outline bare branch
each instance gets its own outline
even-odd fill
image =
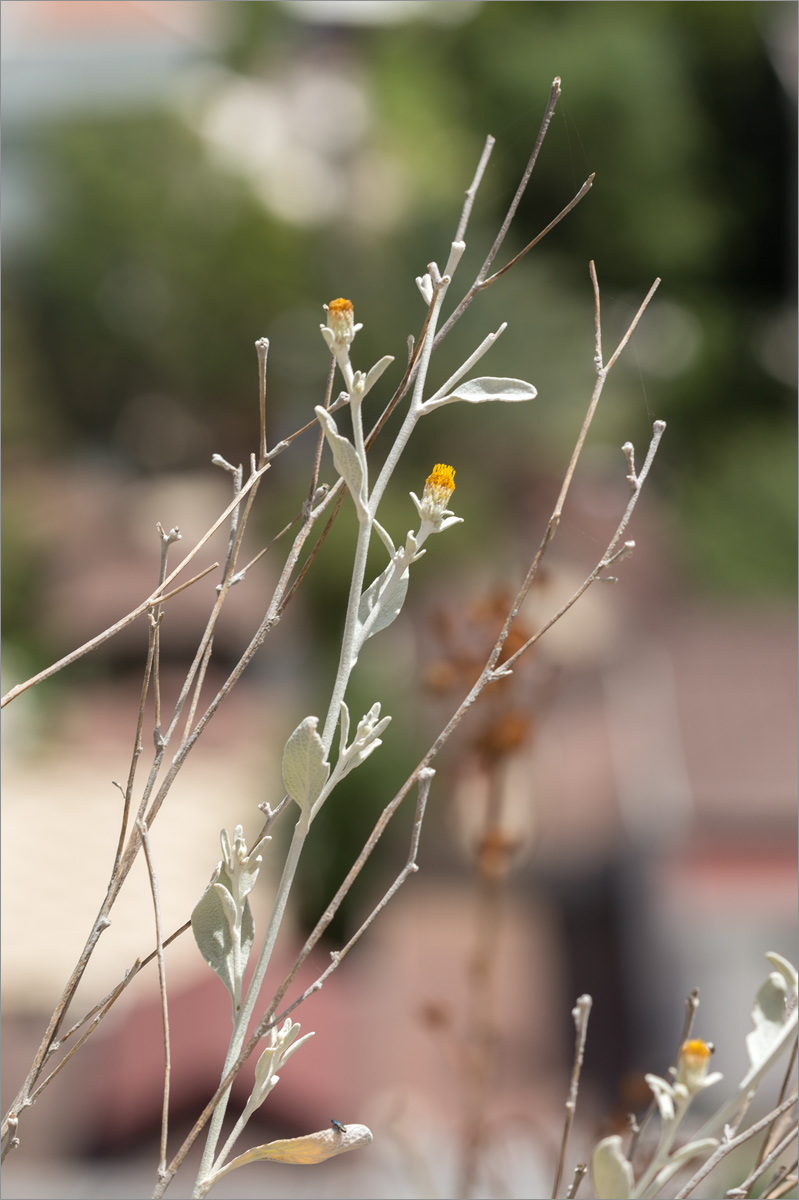
[[[455,241],[465,241],[465,235],[475,198],[484,174],[496,140],[488,134],[473,180],[465,194],[465,199],[460,219],[455,236]]]
[[[513,267],[568,215],[584,197],[591,188],[596,175],[592,173],[569,203],[560,211],[554,219],[503,267],[488,278],[484,279],[476,290],[483,290],[491,285]]]
[[[566,1194],[566,1200],[573,1200],[576,1196],[583,1179],[587,1173],[588,1167],[586,1163],[578,1163],[575,1167],[572,1180]]]
[[[732,1138],[726,1138],[679,1192],[675,1195],[675,1200],[685,1200],[710,1173],[727,1155],[766,1128],[778,1117],[796,1104],[798,1096],[795,1094],[742,1133]]]
[[[248,479],[241,490],[189,553],[154,592],[124,617],[90,640],[55,663],[11,689],[0,700],[0,707],[3,707],[25,691],[57,673],[120,632],[155,604],[164,600],[163,589],[175,579],[203,547],[240,503],[249,490],[256,485],[271,464],[267,463]]]
[[[263,337],[256,340],[255,344],[258,358],[259,386],[259,465],[263,465],[267,459],[266,414],[266,376],[269,342],[268,338]]]
[[[502,225],[478,275],[478,281],[483,282],[506,236],[525,191],[535,165],[561,92],[561,81],[558,76],[553,81],[544,115],[533,150]]]
[[[159,1175],[165,1171],[168,1128],[170,1081],[171,1077],[171,1050],[162,927],[158,889],[148,832],[142,821],[138,821],[137,825],[141,839],[146,862],[154,908],[160,997],[161,1001],[164,1044],[165,1063],[161,1131],[161,1156],[159,1168]]]
[[[591,995],[585,994],[578,998],[572,1013],[576,1028],[575,1047],[569,1093],[566,1103],[566,1112],[558,1162],[552,1193],[552,1200],[556,1200],[564,1165],[568,1140],[573,1123],[586,1042],[588,1022],[593,1001]]]

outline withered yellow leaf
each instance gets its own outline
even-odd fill
[[[233,1160],[216,1174],[215,1179],[238,1167],[260,1161],[272,1161],[296,1165],[311,1165],[323,1162],[335,1155],[367,1145],[373,1141],[372,1132],[365,1125],[349,1124],[344,1127],[343,1132],[335,1128],[326,1129],[292,1139],[280,1139],[251,1149]]]

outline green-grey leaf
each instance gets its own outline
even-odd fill
[[[234,982],[233,942],[230,928],[220,896],[214,882],[230,892],[232,885],[226,866],[222,864],[219,871],[218,879],[208,886],[192,912],[191,919],[193,933],[202,956],[225,984],[233,999],[235,995]],[[243,973],[254,938],[254,925],[249,903],[245,901],[242,917],[241,934],[241,964]]]
[[[765,955],[775,968],[785,979],[795,996],[799,991],[799,976],[795,967],[781,955],[775,952],[769,952]]]
[[[253,889],[261,867],[267,843],[272,840],[270,835],[266,835],[249,852],[246,862],[241,864],[238,874],[238,887],[240,900],[248,895]]]
[[[288,739],[283,754],[283,781],[285,789],[303,811],[309,810],[319,795],[329,775],[330,766],[325,760],[324,746],[317,732],[318,718],[312,715],[304,719]]]
[[[746,1045],[751,1065],[756,1066],[766,1059],[772,1049],[778,1042],[782,1033],[785,1019],[787,984],[782,974],[772,973],[760,988],[755,999],[752,1015],[755,1028],[746,1037]]]
[[[632,1167],[623,1154],[621,1148],[622,1140],[620,1136],[614,1135],[601,1140],[594,1150],[591,1159],[591,1172],[594,1189],[598,1200],[627,1200],[631,1197],[634,1181]]]
[[[331,449],[335,466],[349,488],[359,512],[363,511],[362,494],[364,475],[364,467],[354,446],[344,435],[339,434],[334,420],[324,408],[317,406],[315,410]]]
[[[358,623],[363,631],[372,618],[374,622],[368,626],[364,640],[383,630],[395,620],[402,608],[407,594],[409,583],[409,572],[408,567],[398,576],[393,561],[370,585],[362,595],[358,612]],[[373,616],[376,608],[380,611]]]
[[[512,378],[496,377],[481,377],[460,384],[450,393],[442,397],[428,401],[423,405],[424,411],[430,411],[441,406],[458,401],[477,404],[490,401],[519,402],[537,397],[537,389],[525,381]]]
[[[368,370],[364,383],[363,394],[365,396],[378,380],[385,370],[394,360],[394,356],[388,355],[383,357]]]
[[[222,906],[223,914],[232,930],[235,926],[237,913],[236,904],[228,888],[217,882],[213,885]]]

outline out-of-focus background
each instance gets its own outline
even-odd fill
[[[530,406],[453,406],[422,422],[387,500],[384,522],[400,540],[414,518],[407,498],[438,460],[457,467],[453,506],[466,522],[430,544],[400,621],[366,649],[350,695],[354,718],[378,698],[394,719],[382,747],[320,819],[281,954],[284,962],[330,898],[374,820],[467,689],[545,526],[593,384],[593,306],[587,262],[597,260],[608,354],[656,275],[662,287],[608,385],[556,542],[521,624],[531,632],[596,563],[628,497],[621,443],[631,439],[642,462],[655,417],[669,425],[630,532],[638,546],[615,587],[595,587],[440,758],[416,875],[324,989],[296,1014],[317,1036],[292,1061],[262,1114],[262,1139],[322,1128],[331,1116],[372,1125],[376,1144],[322,1169],[247,1167],[218,1195],[450,1196],[462,1156],[463,1101],[475,1079],[468,1059],[480,1020],[478,953],[487,886],[502,877],[504,901],[492,915],[497,964],[487,1013],[498,1038],[493,1080],[484,1097],[482,1194],[549,1195],[571,1051],[571,1006],[582,991],[594,995],[576,1155],[647,1102],[643,1071],[665,1072],[679,1041],[687,992],[702,989],[696,1032],[717,1044],[716,1064],[731,1081],[743,1074],[750,1005],[772,948],[795,960],[796,856],[795,182],[796,6],[788,3],[484,3],[456,0],[241,2],[177,0],[3,0],[3,655],[4,691],[119,618],[152,590],[157,564],[156,521],[182,529],[186,549],[227,503],[229,482],[210,455],[246,463],[257,442],[256,337],[269,337],[268,434],[272,443],[307,421],[323,392],[328,356],[318,330],[325,302],[346,295],[363,323],[352,358],[363,369],[387,352],[397,359],[370,400],[376,413],[401,376],[407,338],[424,316],[414,277],[445,256],[486,135],[497,138],[450,297],[462,295],[495,235],[533,144],[555,74],[564,91],[500,265],[543,228],[595,171],[590,195],[532,253],[474,304],[439,352],[441,381],[503,319],[510,327],[480,369],[533,381],[540,395]],[[13,1097],[103,896],[133,739],[147,631],[142,621],[4,711],[3,976],[4,1104]],[[153,831],[166,928],[184,921],[218,860],[220,827],[259,829],[258,802],[278,799],[280,747],[303,715],[321,711],[336,661],[335,631],[346,596],[353,521],[346,510],[276,634],[211,724]],[[4,1177],[4,1196],[144,1196],[153,1186],[161,1087],[160,1016],[154,977],[140,980],[27,1117]],[[184,936],[171,954],[174,1133],[187,1129],[215,1086],[227,1037],[228,997]],[[74,1007],[77,1018],[154,944],[144,871],[132,877]],[[216,639],[207,697],[248,643],[280,566],[271,552],[231,596]],[[254,555],[296,512],[308,483],[311,434],[274,463],[251,523],[248,549]],[[356,928],[406,859],[411,813],[401,815],[331,930],[316,966]],[[163,694],[174,700],[214,596],[211,579],[170,603],[163,629]],[[502,814],[491,841],[486,808]]]

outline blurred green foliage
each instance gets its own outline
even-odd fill
[[[411,279],[433,255],[442,260],[484,136],[492,131],[498,142],[475,212],[463,280],[490,243],[533,141],[553,75],[563,76],[563,96],[504,258],[540,230],[593,170],[598,178],[588,198],[513,274],[475,304],[442,357],[442,374],[487,329],[508,316],[512,326],[486,366],[532,378],[543,398],[526,416],[537,459],[570,436],[590,377],[590,301],[587,259],[596,258],[612,337],[613,301],[619,306],[618,329],[656,274],[664,277],[660,295],[687,317],[689,346],[662,347],[654,375],[628,357],[606,433],[611,440],[631,417],[643,439],[652,411],[670,421],[662,453],[692,585],[728,591],[784,589],[793,552],[793,526],[770,476],[786,456],[747,451],[773,440],[776,453],[794,427],[790,391],[764,367],[758,344],[781,307],[793,303],[793,257],[784,253],[791,226],[790,110],[766,51],[766,25],[786,6],[766,3],[551,3],[475,5],[475,17],[449,26],[410,21],[391,27],[312,26],[293,21],[290,5],[244,3],[227,7],[228,43],[218,55],[238,71],[283,87],[297,64],[332,63],[366,89],[372,126],[366,138],[401,163],[410,196],[401,222],[380,235],[344,219],[305,229],[271,215],[242,180],[217,168],[195,131],[170,110],[63,119],[40,125],[25,135],[52,180],[54,218],[38,242],[8,260],[5,271],[4,420],[8,460],[24,448],[64,456],[91,448],[146,471],[206,463],[211,450],[246,458],[254,434],[254,337],[271,335],[270,418],[273,439],[291,430],[319,397],[326,364],[317,326],[323,301],[345,293],[368,318],[355,355],[364,363],[389,350],[402,359],[406,334],[418,330],[421,310]],[[409,480],[484,432],[467,414],[448,453],[435,428],[433,453],[411,450]],[[775,552],[747,557],[739,506],[764,530]],[[736,478],[749,506],[717,503]],[[714,543],[713,568],[702,547]],[[400,376],[399,360],[385,390]],[[505,442],[504,457],[520,454]]]
[[[607,353],[656,276],[664,278],[658,298],[611,385],[594,437],[614,450],[628,437],[643,448],[656,415],[670,424],[651,483],[673,518],[674,554],[687,590],[710,589],[722,597],[791,595],[795,586],[794,409],[779,332],[794,304],[792,107],[767,51],[791,6],[778,3],[479,3],[460,23],[413,20],[389,26],[315,26],[295,20],[291,4],[216,3],[225,36],[215,53],[216,65],[288,97],[296,71],[333,70],[362,89],[369,117],[360,144],[330,159],[355,179],[377,152],[394,164],[396,182],[385,184],[385,202],[400,205],[394,222],[358,222],[347,198],[327,222],[304,225],[276,217],[243,178],[215,162],[187,105],[73,115],[8,130],[6,142],[40,164],[47,182],[50,219],[37,239],[7,253],[3,297],[3,414],[8,495],[4,543],[6,636],[40,659],[51,649],[38,627],[34,597],[43,577],[39,549],[23,528],[29,463],[98,456],[145,475],[206,465],[213,451],[246,463],[257,436],[256,337],[270,336],[268,418],[271,443],[306,421],[321,397],[328,361],[318,330],[324,301],[348,295],[365,325],[355,345],[354,364],[366,367],[386,352],[397,355],[381,393],[386,398],[401,376],[408,333],[418,333],[424,311],[412,280],[433,257],[442,265],[486,134],[498,139],[475,209],[454,299],[459,297],[495,236],[534,142],[552,79],[561,75],[564,90],[536,170],[498,266],[534,237],[595,171],[591,194],[526,260],[474,304],[442,349],[436,378],[444,378],[485,334],[508,318],[509,329],[482,369],[531,379],[541,396],[525,410],[445,410],[425,422],[423,438],[411,445],[385,525],[403,531],[411,521],[406,488],[420,489],[435,460],[457,464],[457,510],[471,519],[436,550],[444,559],[496,541],[496,529],[530,521],[524,497],[535,472],[558,474],[592,386],[593,314],[587,261],[598,261]],[[322,648],[348,585],[343,522],[320,566],[308,579],[307,611]],[[271,535],[296,509],[307,482],[288,454],[274,464],[275,506],[257,518]],[[372,786],[367,768],[357,776],[364,798]]]

